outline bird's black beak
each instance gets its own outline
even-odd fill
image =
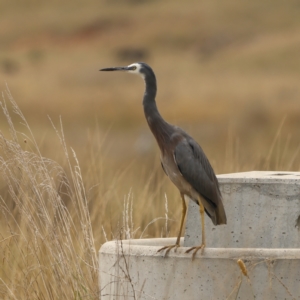
[[[103,68],[98,71],[125,71],[134,70],[134,67],[130,67],[126,66],[127,67],[117,67]]]

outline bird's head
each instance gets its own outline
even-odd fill
[[[138,63],[134,63],[127,66],[121,67],[113,67],[100,69],[100,71],[124,71],[129,73],[141,75],[140,76],[145,79],[147,77],[155,77],[154,73],[150,66],[145,63],[141,62],[136,62]]]

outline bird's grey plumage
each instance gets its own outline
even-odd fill
[[[145,116],[152,132],[156,139],[161,151],[161,155],[162,165],[165,172],[182,193],[188,196],[199,205],[197,194],[201,196],[204,207],[207,214],[212,220],[215,225],[226,224],[226,216],[222,201],[222,197],[219,188],[218,182],[214,172],[204,152],[197,142],[179,127],[172,125],[163,120],[158,111],[155,100],[156,92],[156,79],[153,71],[147,64],[143,63],[144,68],[141,68],[146,82],[146,89],[143,101]],[[169,165],[173,163],[168,157],[174,157],[174,161],[177,166],[177,170],[173,167],[168,174]],[[182,177],[178,177],[177,171]]]
[[[219,188],[218,182],[214,172],[204,152],[197,142],[183,130],[166,122],[161,116],[157,108],[155,99],[157,90],[155,74],[149,65],[142,63],[135,63],[126,67],[107,68],[101,70],[106,71],[122,70],[141,75],[144,78],[146,86],[143,101],[144,112],[148,124],[158,144],[161,154],[161,162],[163,169],[167,175],[179,190],[181,194],[183,202],[183,213],[186,209],[183,195],[187,195],[191,199],[200,205],[200,213],[204,215],[203,204],[205,211],[215,225],[226,224],[226,216],[222,201],[222,197]],[[179,247],[179,241],[184,218],[184,215],[181,221],[180,230],[175,247]],[[205,247],[204,228],[202,228],[203,232],[203,245],[196,248],[195,254],[198,249]],[[161,249],[169,248],[168,251],[175,246],[168,246]],[[202,220],[202,227],[204,227],[204,220]]]
[[[217,179],[209,162],[201,147],[189,136],[188,135],[180,142],[179,142],[175,148],[174,154],[176,163],[180,172],[186,181],[201,195],[205,211],[212,220],[215,225],[226,224],[226,215],[222,203],[222,199]],[[191,199],[199,204],[197,199]]]

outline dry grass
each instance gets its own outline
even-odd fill
[[[1,133],[0,138],[1,155],[0,160],[1,182],[5,184],[6,194],[1,195],[1,248],[3,255],[1,267],[1,288],[0,293],[2,299],[71,299],[96,298],[98,294],[97,278],[98,262],[92,230],[87,198],[80,167],[74,151],[69,151],[66,146],[62,131],[57,132],[61,145],[61,151],[67,162],[66,170],[54,161],[43,157],[28,125],[23,115],[9,94],[9,99],[14,111],[20,118],[30,135],[19,134],[14,127],[5,103],[1,102],[2,108],[10,127],[11,138],[7,139]],[[26,149],[28,143],[31,149]]]

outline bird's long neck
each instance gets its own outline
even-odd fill
[[[162,152],[165,150],[163,146],[166,139],[171,135],[172,126],[165,121],[160,114],[157,108],[155,99],[157,90],[155,77],[151,77],[145,79],[146,86],[143,100],[144,112],[147,122]]]

